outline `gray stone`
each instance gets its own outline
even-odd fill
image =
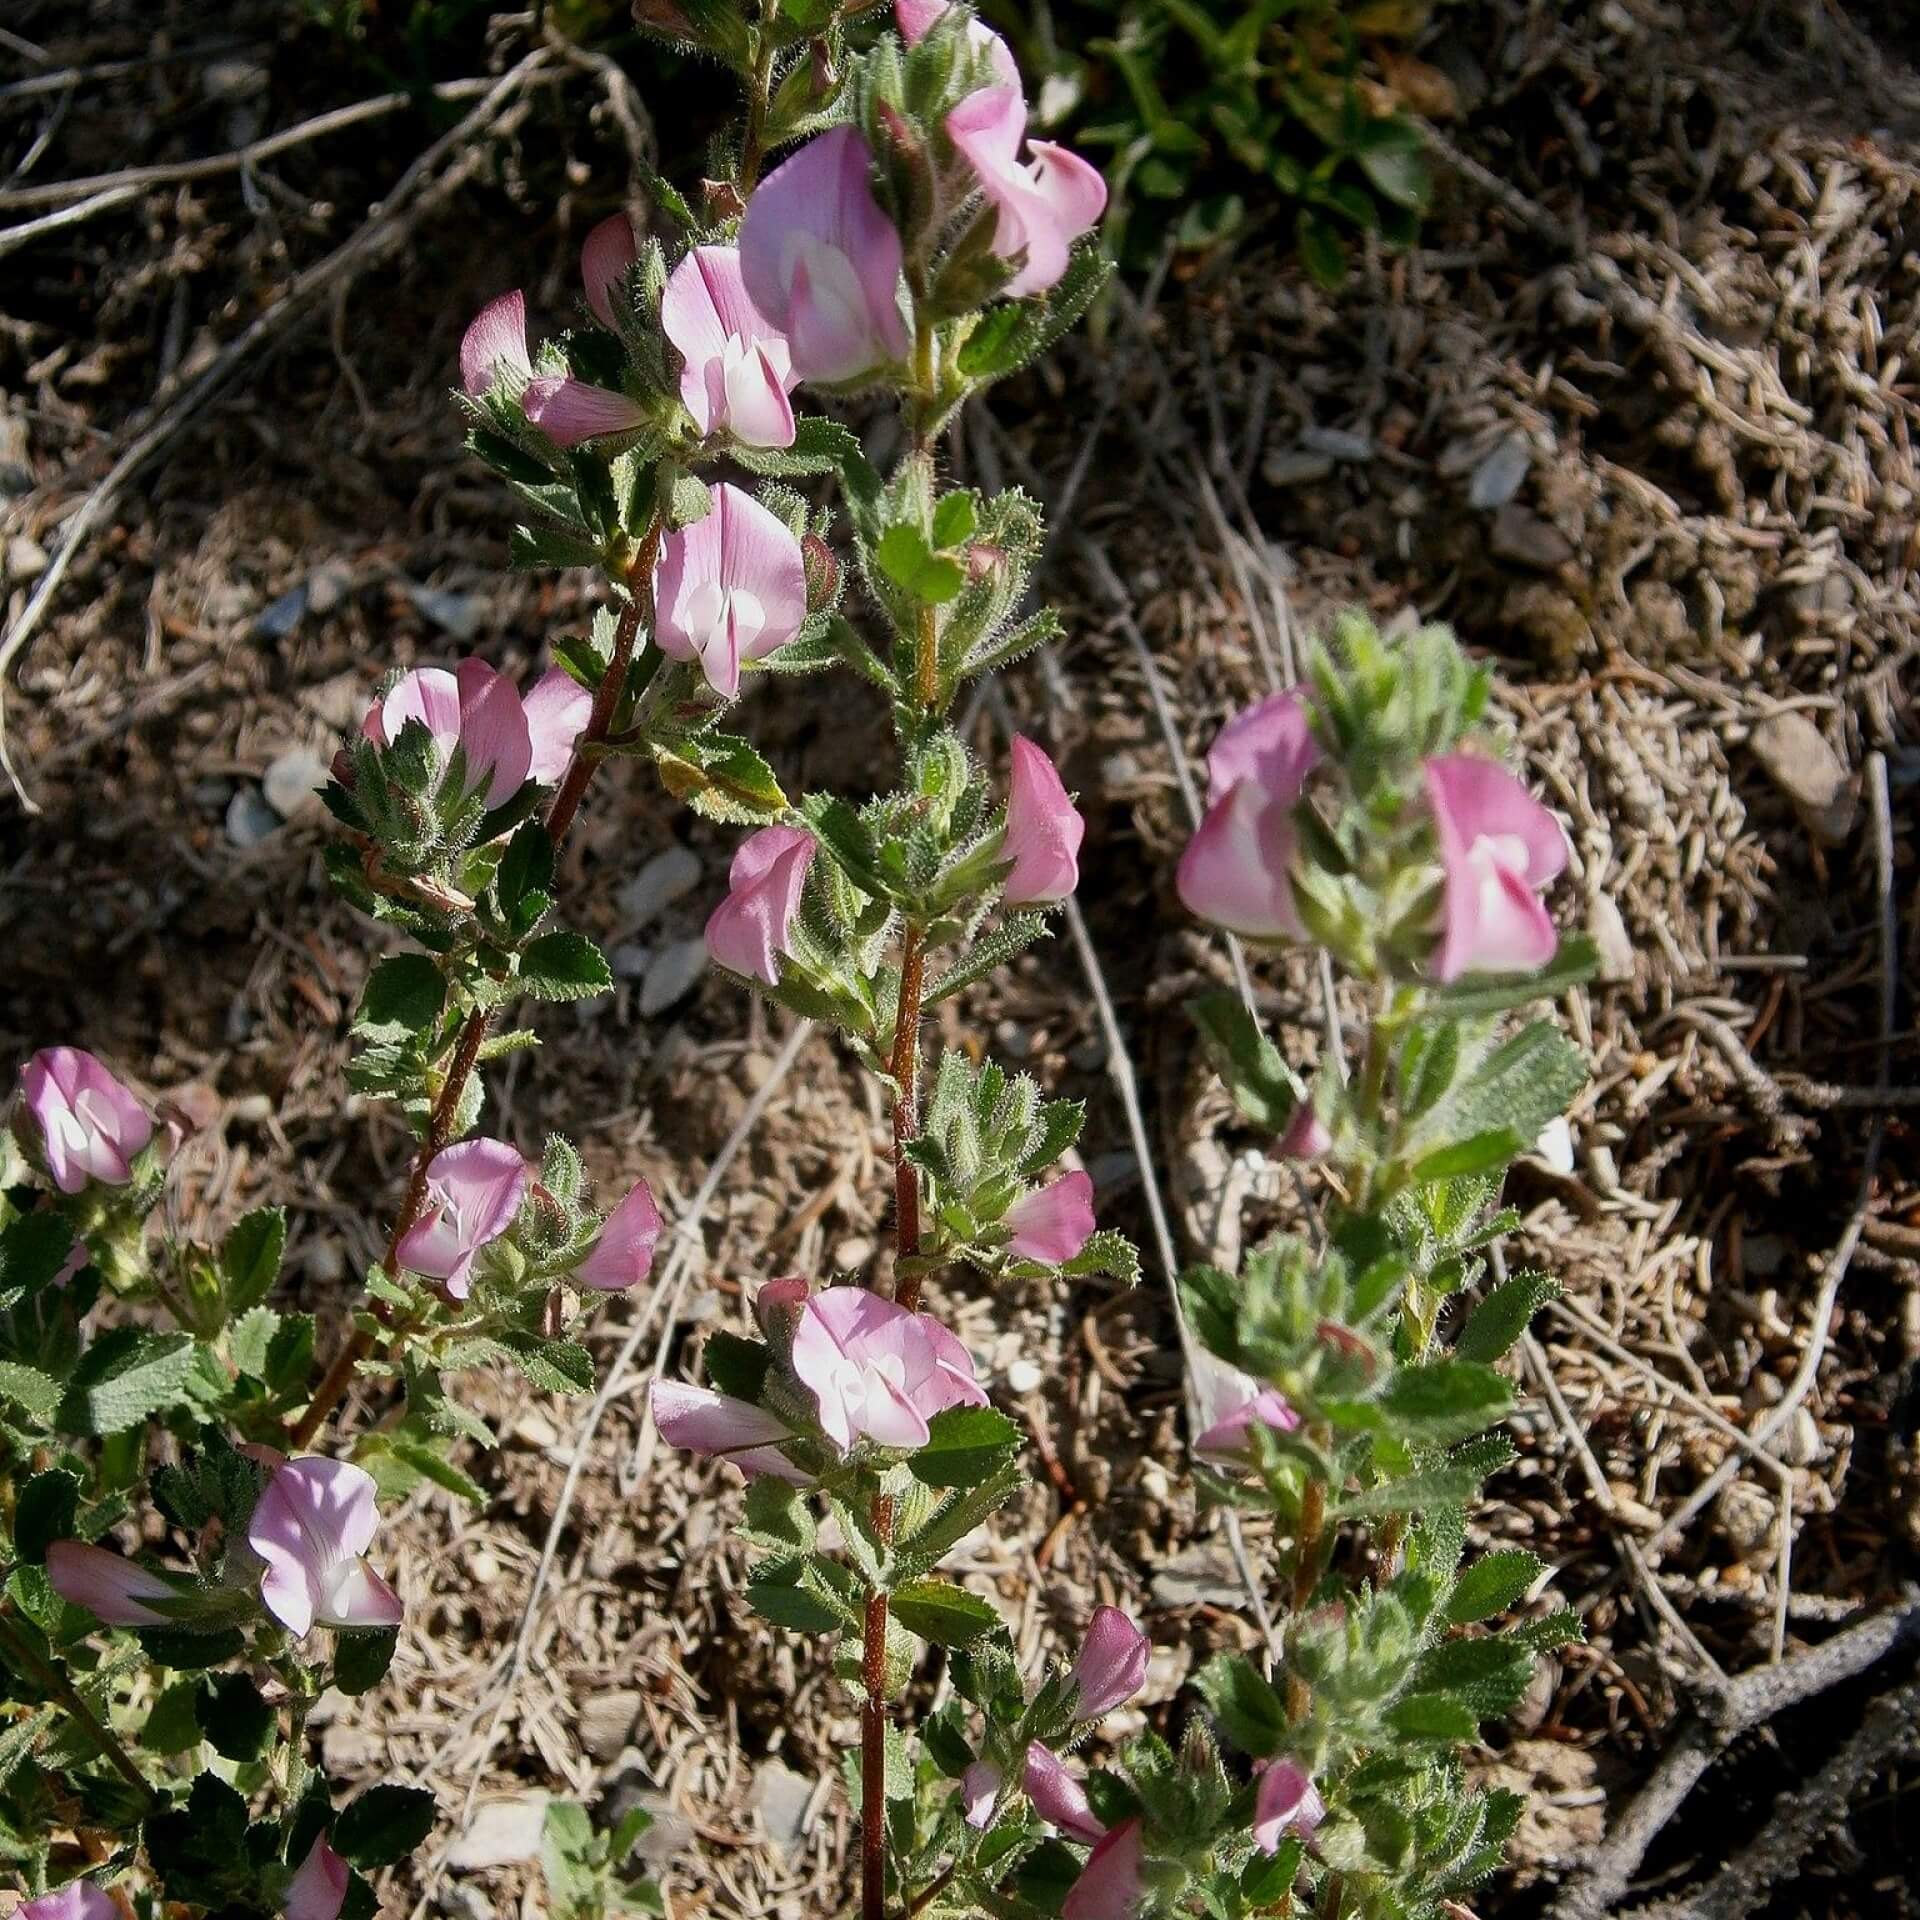
[[[234,793],[226,811],[225,826],[228,837],[237,846],[248,850],[258,845],[278,830],[282,823],[281,816],[267,801],[257,788],[247,784]]]
[[[1363,432],[1315,425],[1304,429],[1300,436],[1300,445],[1310,452],[1325,456],[1337,462],[1364,463],[1374,458],[1375,445],[1371,436]]]
[[[1618,906],[1610,895],[1597,892],[1589,904],[1588,929],[1599,953],[1599,979],[1606,983],[1628,983],[1634,978],[1636,956],[1633,942]]]
[[[1532,459],[1527,442],[1518,434],[1509,434],[1496,443],[1474,468],[1469,485],[1470,504],[1477,510],[1488,511],[1503,507],[1515,498],[1528,473]]]
[[[334,611],[349,595],[353,586],[353,573],[348,563],[334,559],[317,568],[307,582],[308,609],[317,616],[324,616]]]
[[[676,843],[651,857],[619,891],[618,902],[625,925],[632,931],[638,931],[697,886],[703,869],[699,858],[689,849]]]
[[[481,596],[427,587],[411,582],[404,582],[404,590],[422,616],[456,640],[468,643],[477,636],[487,612],[487,603]]]
[[[36,578],[45,571],[49,563],[48,556],[42,547],[26,535],[17,535],[7,543],[5,557],[5,569],[8,580],[15,584],[23,584]]]
[[[451,1844],[446,1863],[456,1871],[473,1871],[531,1860],[538,1856],[549,1795],[539,1792],[481,1803],[464,1832]]]
[[[1851,830],[1857,810],[1857,795],[1846,766],[1818,728],[1801,713],[1789,711],[1775,715],[1755,728],[1751,741],[1753,752],[1774,783],[1785,793],[1814,837],[1828,847],[1843,845]]]
[[[286,638],[296,630],[306,610],[308,602],[308,587],[304,582],[277,597],[256,615],[253,626],[253,634],[256,639],[277,641]]]
[[[748,1804],[759,1814],[769,1844],[782,1854],[790,1854],[805,1838],[808,1811],[814,1795],[815,1782],[796,1772],[777,1759],[770,1759],[757,1768]]]
[[[676,1004],[695,988],[706,970],[707,954],[703,939],[696,938],[671,943],[662,948],[649,968],[641,987],[640,1012],[645,1017],[651,1017]]]
[[[629,981],[643,978],[652,962],[653,948],[636,942],[623,942],[612,948],[609,957],[610,968],[616,979]]]
[[[330,770],[318,755],[303,746],[282,751],[267,767],[262,784],[266,800],[281,817],[289,820],[317,806],[319,790],[330,780]]]
[[[1551,523],[1535,513],[1511,503],[1499,509],[1493,521],[1490,544],[1494,557],[1541,572],[1555,572],[1574,557],[1573,544]]]
[[[1151,1596],[1156,1607],[1169,1608],[1203,1605],[1240,1607],[1245,1601],[1245,1590],[1228,1549],[1224,1545],[1196,1544],[1179,1554],[1152,1578]]]
[[[625,1747],[642,1705],[642,1694],[632,1690],[591,1691],[581,1706],[579,1723],[580,1738],[585,1749],[594,1759],[606,1761],[616,1758]]]

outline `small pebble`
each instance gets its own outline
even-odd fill
[[[290,820],[316,806],[320,790],[330,779],[330,770],[322,760],[308,748],[296,747],[279,754],[266,769],[262,784],[266,801],[282,818]]]
[[[482,596],[427,587],[411,582],[403,582],[403,589],[416,608],[426,619],[456,640],[467,643],[476,637],[487,613],[487,603]]]
[[[1006,1378],[1009,1391],[1022,1395],[1037,1391],[1045,1376],[1042,1368],[1032,1360],[1022,1359],[1015,1362],[1008,1368]]]
[[[549,1797],[546,1793],[536,1793],[482,1803],[465,1829],[453,1842],[447,1854],[447,1864],[456,1871],[468,1872],[533,1860],[538,1856]]]
[[[1843,845],[1853,827],[1858,799],[1846,766],[1819,728],[1798,711],[1778,713],[1756,727],[1751,738],[1752,751],[1772,780],[1789,799],[1815,839],[1830,847]]]
[[[1477,510],[1488,511],[1503,507],[1515,498],[1526,478],[1530,467],[1530,453],[1527,442],[1520,435],[1508,435],[1500,440],[1481,460],[1473,471],[1469,485],[1470,504]]]
[[[35,541],[24,535],[18,535],[7,543],[5,558],[5,568],[8,579],[15,584],[23,584],[37,578],[49,564],[48,555]]]
[[[651,857],[620,890],[617,900],[626,925],[633,931],[638,931],[697,886],[703,869],[699,858],[689,849],[676,843]]]
[[[833,1257],[835,1266],[842,1272],[851,1272],[863,1268],[874,1258],[875,1246],[871,1239],[864,1237],[854,1237],[840,1243],[834,1250]]]
[[[645,1017],[656,1015],[682,1000],[697,986],[707,967],[707,956],[704,939],[695,938],[672,943],[662,948],[650,966],[641,987],[640,1012]]]
[[[237,846],[247,850],[257,846],[281,828],[282,818],[257,788],[247,784],[235,792],[226,812],[225,826],[228,837]]]
[[[1316,425],[1304,429],[1300,436],[1300,444],[1309,451],[1340,462],[1360,463],[1373,460],[1376,445],[1370,435],[1362,432]]]
[[[1509,503],[1495,514],[1489,545],[1495,558],[1542,572],[1554,572],[1573,558],[1574,550],[1571,542],[1552,523],[1526,509]]]
[[[309,611],[320,617],[330,614],[346,599],[353,586],[353,574],[348,564],[341,560],[332,560],[317,568],[307,581],[307,602]]]
[[[609,963],[616,980],[635,980],[643,978],[652,962],[654,951],[651,947],[633,942],[623,942],[612,948],[609,957]]]
[[[304,582],[275,598],[255,616],[252,632],[256,639],[280,641],[292,634],[298,626],[308,606],[308,588]]]
[[[1281,488],[1312,483],[1326,478],[1333,472],[1334,462],[1330,456],[1295,447],[1275,450],[1266,456],[1262,465],[1262,474],[1269,485]]]

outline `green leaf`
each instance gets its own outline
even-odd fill
[[[557,929],[535,939],[521,950],[518,979],[522,988],[539,1000],[556,1002],[578,1000],[610,990],[614,981],[609,965],[597,945],[582,934]]]
[[[172,1756],[192,1750],[200,1745],[203,1738],[198,1715],[201,1682],[189,1679],[175,1682],[159,1695],[139,1735],[139,1743],[149,1751],[164,1756]]]
[[[1214,1657],[1195,1677],[1194,1683],[1213,1711],[1229,1741],[1250,1757],[1259,1758],[1275,1754],[1286,1740],[1289,1725],[1285,1705],[1275,1688],[1243,1657],[1222,1654]]]
[[[937,1646],[964,1647],[1004,1624],[997,1610],[987,1601],[958,1586],[939,1580],[919,1579],[896,1588],[891,1597],[892,1612],[904,1628]]]
[[[48,1546],[58,1540],[74,1536],[81,1485],[79,1476],[58,1468],[33,1474],[20,1489],[13,1521],[13,1549],[16,1559],[27,1564],[43,1564]]]
[[[1412,1166],[1413,1179],[1422,1183],[1438,1183],[1462,1177],[1503,1171],[1531,1142],[1504,1124],[1424,1154]]]
[[[898,523],[886,529],[873,553],[880,571],[900,589],[924,604],[939,605],[956,597],[965,581],[965,572],[958,562],[932,552],[920,527],[909,523]]]
[[[811,1560],[798,1558],[764,1566],[747,1587],[747,1597],[754,1610],[775,1624],[802,1632],[825,1633],[855,1625],[856,1613],[828,1588],[823,1575]]]
[[[1347,272],[1345,246],[1333,228],[1311,210],[1302,208],[1296,219],[1296,236],[1302,262],[1315,282],[1326,290],[1337,292],[1344,284]]]
[[[1387,1430],[1414,1445],[1439,1446],[1477,1434],[1503,1417],[1512,1404],[1513,1392],[1510,1383],[1487,1367],[1449,1358],[1399,1370],[1377,1402],[1386,1416]]]
[[[220,1264],[230,1313],[242,1314],[262,1302],[277,1280],[282,1263],[287,1233],[285,1211],[278,1207],[263,1207],[247,1213],[230,1229],[221,1247]]]
[[[46,1425],[52,1421],[61,1401],[61,1388],[56,1380],[41,1371],[17,1362],[0,1360],[0,1399],[11,1400],[26,1412],[37,1424]]]
[[[383,959],[369,975],[353,1025],[354,1031],[375,1042],[392,1042],[428,1033],[437,1023],[445,1004],[447,982],[438,965],[425,953],[406,952]]]
[[[76,1238],[65,1214],[48,1208],[22,1215],[0,1231],[0,1305],[13,1294],[33,1295],[51,1283],[65,1265]]]
[[[390,1666],[397,1643],[397,1628],[336,1630],[334,1634],[334,1662],[330,1683],[343,1694],[358,1695],[369,1691],[383,1680]]]
[[[1204,1050],[1245,1116],[1264,1131],[1277,1135],[1285,1131],[1305,1090],[1237,995],[1221,991],[1190,1002],[1188,1011],[1200,1033]]]
[[[1478,1720],[1504,1714],[1524,1695],[1534,1665],[1532,1653],[1504,1638],[1466,1638],[1449,1641],[1428,1650],[1416,1664],[1411,1690],[1454,1695]]]
[[[162,1667],[184,1672],[200,1671],[223,1665],[240,1654],[246,1643],[239,1629],[230,1627],[207,1631],[194,1631],[184,1627],[156,1627],[139,1628],[137,1637],[149,1658]]]
[[[1526,1271],[1514,1275],[1490,1291],[1472,1311],[1456,1341],[1454,1350],[1462,1359],[1488,1364],[1500,1358],[1519,1340],[1538,1308],[1560,1295],[1559,1282],[1538,1271]]]
[[[1524,1595],[1545,1570],[1545,1562],[1526,1549],[1507,1549],[1485,1555],[1461,1574],[1446,1604],[1445,1617],[1454,1625],[1479,1622],[1510,1607]]]
[[[584,1807],[573,1801],[557,1800],[548,1803],[543,1821],[540,1857],[550,1907],[557,1916],[588,1916],[597,1913],[601,1884],[592,1823]]]
[[[1386,1715],[1388,1725],[1404,1738],[1450,1742],[1473,1741],[1477,1736],[1479,1721],[1469,1708],[1449,1694],[1426,1692],[1408,1695],[1396,1702]]]
[[[913,1454],[907,1465],[915,1478],[925,1485],[938,1488],[969,1488],[986,1480],[996,1472],[1003,1460],[1021,1444],[1022,1432],[1016,1423],[992,1407],[952,1407],[935,1414],[929,1423],[930,1440]]]
[[[1534,1654],[1550,1651],[1562,1645],[1578,1643],[1584,1640],[1584,1628],[1578,1615],[1570,1608],[1562,1608],[1537,1620],[1522,1623],[1500,1636],[1504,1641]]]
[[[763,1343],[746,1339],[721,1330],[709,1335],[704,1348],[704,1363],[709,1380],[720,1393],[758,1405],[772,1358],[771,1352]]]
[[[750,1478],[746,1491],[746,1519],[740,1532],[754,1544],[784,1556],[807,1555],[813,1551],[817,1532],[815,1521],[801,1490],[777,1475],[763,1474]]]
[[[435,1444],[402,1434],[390,1436],[387,1443],[393,1454],[428,1480],[455,1494],[476,1507],[485,1507],[489,1497],[484,1488],[453,1462]]]
[[[273,1741],[277,1717],[247,1674],[236,1672],[217,1675],[201,1681],[196,1696],[196,1716],[201,1730],[222,1757],[239,1763],[258,1759]]]
[[[1432,181],[1421,135],[1415,126],[1397,116],[1372,121],[1353,155],[1377,190],[1389,201],[1416,214],[1425,212],[1430,204]]]
[[[731,734],[710,732],[686,736],[653,748],[656,765],[669,792],[708,818],[731,824],[761,824],[779,817],[787,809],[787,798],[769,763],[746,740]]]
[[[1337,1499],[1337,1511],[1344,1516],[1362,1517],[1396,1513],[1420,1513],[1431,1508],[1460,1506],[1475,1497],[1486,1475],[1475,1466],[1449,1464],[1429,1468]]]
[[[364,1869],[390,1865],[414,1853],[432,1832],[436,1813],[434,1796],[425,1790],[383,1784],[364,1791],[341,1812],[332,1830],[331,1845],[353,1865]]]
[[[557,1339],[549,1340],[523,1330],[506,1329],[499,1336],[500,1342],[521,1372],[538,1387],[558,1394],[575,1395],[590,1391],[595,1377],[590,1353],[577,1343]]]
[[[106,1331],[81,1357],[58,1409],[58,1424],[64,1432],[101,1436],[120,1432],[157,1413],[183,1404],[184,1391],[194,1370],[195,1343],[191,1335],[181,1332],[155,1334],[123,1325]]]
[[[1599,968],[1599,952],[1593,940],[1584,934],[1563,939],[1553,960],[1538,973],[1476,976],[1455,985],[1430,990],[1436,1011],[1454,1015],[1489,1014],[1558,994],[1595,977]]]

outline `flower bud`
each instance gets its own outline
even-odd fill
[[[1037,1814],[1073,1839],[1089,1843],[1099,1841],[1107,1831],[1093,1812],[1084,1787],[1053,1751],[1035,1740],[1027,1748],[1023,1780],[1024,1791]]]
[[[108,1625],[130,1627],[161,1625],[180,1615],[181,1590],[175,1583],[107,1549],[71,1540],[59,1540],[48,1546],[45,1563],[49,1582],[64,1601],[89,1611]]]
[[[1140,1820],[1133,1818],[1110,1830],[1095,1847],[1061,1910],[1062,1920],[1133,1920],[1141,1911],[1148,1893],[1143,1878],[1143,1839]]]
[[[967,1824],[977,1830],[986,1827],[991,1820],[1003,1782],[1002,1770],[990,1761],[978,1760],[963,1772],[960,1785]]]
[[[1010,906],[1058,904],[1072,894],[1078,882],[1077,856],[1085,833],[1085,820],[1073,805],[1053,761],[1033,740],[1017,735],[1013,740],[1006,829],[1000,857],[1014,863],[1003,884],[1005,902]]]
[[[1108,1605],[1096,1609],[1071,1673],[1076,1693],[1075,1720],[1088,1721],[1098,1720],[1133,1697],[1145,1681],[1151,1649],[1148,1638],[1123,1611]]]
[[[284,1920],[336,1920],[345,1902],[350,1876],[348,1862],[331,1848],[324,1833],[316,1838],[303,1863],[295,1872],[285,1891],[283,1910]]]
[[[1305,1771],[1292,1760],[1279,1760],[1266,1767],[1259,1780],[1252,1832],[1256,1843],[1268,1856],[1277,1852],[1284,1837],[1291,1831],[1308,1842],[1326,1814],[1326,1805]]]
[[[570,1277],[577,1286],[598,1291],[624,1291],[647,1277],[664,1225],[647,1182],[641,1178],[603,1221],[600,1235]]]
[[[842,576],[842,565],[830,545],[820,535],[809,533],[802,537],[801,544],[807,587],[807,606],[809,614],[815,614],[832,607],[839,598]]]
[[[1095,1229],[1091,1177],[1084,1172],[1074,1172],[1023,1197],[1008,1208],[1003,1218],[1012,1235],[1007,1248],[1015,1257],[1057,1266],[1071,1260],[1080,1252]]]

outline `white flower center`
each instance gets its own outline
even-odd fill
[[[728,587],[715,579],[701,582],[686,595],[681,610],[681,620],[693,648],[703,656],[712,651],[727,652],[729,637],[740,655],[744,657],[766,624],[765,608],[759,598],[746,588]]]

